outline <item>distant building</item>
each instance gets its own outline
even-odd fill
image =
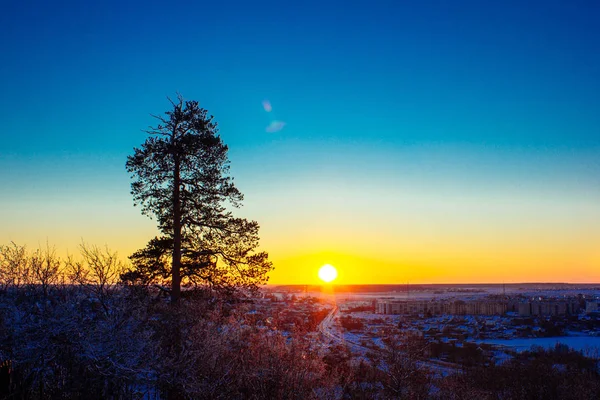
[[[585,311],[587,315],[588,314],[600,311],[600,301],[587,301],[586,303],[586,307]]]
[[[506,313],[507,307],[504,302],[492,301],[484,301],[480,300],[467,302],[460,300],[451,301],[443,300],[436,301],[432,300],[389,300],[378,300],[376,304],[376,312],[380,314],[423,314],[440,315],[444,314],[453,315],[501,315]]]
[[[375,305],[375,311],[380,314],[401,314],[461,315],[502,315],[510,311],[517,311],[519,316],[554,316],[577,315],[580,311],[580,306],[577,299],[547,299],[539,298],[534,300],[525,301],[521,300],[517,303],[506,300],[487,299],[467,301],[461,300],[413,300],[379,299]],[[586,313],[600,312],[600,300],[586,302]]]
[[[578,313],[579,306],[576,300],[537,300],[533,301],[529,301],[518,303],[518,312],[519,316],[555,316],[574,315]]]
[[[519,316],[531,316],[531,303],[529,302],[518,303],[518,312]]]

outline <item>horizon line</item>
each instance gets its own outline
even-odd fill
[[[533,282],[497,282],[475,283],[470,283],[466,282],[460,283],[406,283],[344,283],[340,284],[336,283],[309,283],[301,284],[297,283],[285,284],[274,284],[268,283],[263,286],[343,286],[417,286],[434,285],[438,286],[451,285],[478,285],[482,286],[489,285],[561,285],[600,285],[600,282],[545,282],[541,281],[537,282],[531,281]]]

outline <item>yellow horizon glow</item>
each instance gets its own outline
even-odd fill
[[[600,283],[600,188],[583,184],[575,174],[554,178],[549,173],[545,180],[510,175],[513,180],[497,174],[483,180],[464,173],[445,176],[438,167],[439,175],[418,180],[382,164],[365,176],[346,181],[322,174],[295,179],[251,181],[260,171],[242,173],[240,189],[246,194],[243,208],[235,215],[257,220],[260,224],[260,250],[267,251],[275,268],[269,275],[269,284],[322,284],[315,270],[326,263],[339,267],[335,285],[358,284],[497,283],[542,282]],[[105,185],[88,185],[83,181],[70,182],[64,191],[47,191],[52,194],[41,198],[26,187],[7,186],[14,190],[0,197],[0,246],[13,242],[31,248],[55,246],[58,255],[77,254],[81,241],[118,252],[123,260],[158,234],[155,221],[140,214],[140,209],[133,207],[126,175]]]

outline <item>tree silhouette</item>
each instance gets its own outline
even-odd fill
[[[230,290],[240,287],[254,289],[268,280],[267,274],[272,268],[267,252],[255,252],[259,242],[257,222],[234,217],[230,209],[240,207],[244,196],[235,186],[229,172],[228,148],[218,134],[217,125],[197,101],[185,101],[179,94],[176,102],[169,99],[173,108],[163,116],[154,116],[160,123],[146,131],[150,135],[140,148],[134,148],[134,154],[128,157],[126,167],[133,180],[131,187],[135,205],[141,205],[143,214],[156,218],[161,235],[151,240],[145,248],[130,256],[135,268],[122,276],[124,280],[146,283],[161,281],[171,284],[171,301],[177,304],[181,295],[180,289],[182,280],[197,284],[207,284],[215,288]]]

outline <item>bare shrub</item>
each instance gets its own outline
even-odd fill
[[[83,243],[80,246],[81,260],[76,260],[72,257],[67,258],[66,267],[70,280],[76,283],[87,289],[100,304],[106,313],[109,313],[108,298],[113,295],[119,283],[120,276],[125,270],[125,266],[116,253],[111,251],[106,247],[103,249],[96,246]]]
[[[37,249],[32,255],[28,257],[31,274],[34,284],[40,285],[44,297],[48,297],[48,292],[51,287],[59,283],[63,267],[62,261],[56,255],[55,247],[51,248],[47,243],[45,250]]]
[[[0,244],[0,284],[3,289],[13,288],[17,289],[30,282],[31,275],[26,248],[25,246],[20,246],[11,241],[10,245],[2,246]]]

